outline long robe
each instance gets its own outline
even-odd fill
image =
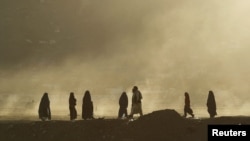
[[[212,119],[216,114],[217,116],[216,107],[216,103],[214,95],[212,91],[210,91],[208,95],[207,104],[207,109],[210,116]]]
[[[187,113],[193,116],[195,116],[193,114],[193,110],[191,109],[190,102],[189,94],[187,93],[185,93],[185,100],[184,111],[184,115],[186,118],[187,114]]]
[[[39,118],[43,120],[49,119],[50,121],[51,117],[50,102],[48,96],[48,94],[44,94],[42,98],[41,99],[38,112],[39,114]]]
[[[91,97],[89,92],[86,92],[83,98],[82,111],[82,118],[86,120],[87,119],[93,119],[93,102],[91,101]]]
[[[69,99],[69,103],[70,117],[71,121],[72,120],[77,118],[77,112],[75,107],[76,105],[76,100],[74,96],[72,94]]]
[[[141,114],[142,116],[142,106],[141,102],[142,96],[141,92],[138,90],[137,90],[133,92],[132,101],[131,115],[136,114]]]
[[[124,114],[126,118],[128,116],[127,112],[128,102],[128,98],[125,92],[123,93],[122,94],[119,100],[119,104],[120,108],[119,107],[118,117],[121,118]]]

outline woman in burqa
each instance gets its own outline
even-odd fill
[[[184,117],[188,116],[186,115],[189,114],[190,114],[193,118],[194,116],[192,108],[191,110],[190,102],[190,98],[188,92],[186,92],[184,93],[185,97],[185,101],[184,112]]]
[[[39,118],[43,121],[47,120],[51,120],[51,116],[50,103],[48,95],[48,93],[44,93],[44,94],[41,99],[38,112],[39,114]]]
[[[87,90],[84,95],[83,99],[82,110],[82,117],[84,120],[89,119],[93,119],[93,101],[92,103],[90,92]]]
[[[73,92],[71,92],[69,98],[69,104],[70,116],[70,120],[73,120],[77,118],[77,112],[75,107],[76,105],[76,99]]]
[[[214,118],[215,116],[216,114],[217,116],[216,107],[216,103],[213,91],[209,91],[209,92],[207,100],[207,109],[210,116],[210,118]]]
[[[143,116],[142,107],[142,100],[141,102],[142,98],[142,95],[137,86],[134,86],[132,90],[133,94],[132,99],[132,105],[131,112],[129,116],[129,118],[133,118],[133,115],[136,114],[140,114],[140,116]]]
[[[120,97],[119,102],[119,106],[120,106],[118,114],[118,118],[122,118],[123,115],[125,115],[125,117],[128,117],[127,111],[128,103],[128,97],[126,93],[127,92],[123,92],[121,96]]]

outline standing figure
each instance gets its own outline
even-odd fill
[[[70,120],[73,120],[77,118],[77,112],[75,107],[76,105],[76,99],[73,92],[71,92],[69,98],[69,104],[70,116]]]
[[[214,118],[215,116],[216,114],[217,116],[216,107],[216,103],[213,91],[209,91],[209,92],[207,100],[207,109],[210,116],[210,118]]]
[[[119,106],[120,106],[118,114],[118,118],[122,118],[122,117],[124,114],[126,118],[128,116],[127,112],[128,102],[128,98],[126,92],[123,92],[121,96],[120,97],[119,102]]]
[[[93,101],[92,103],[90,92],[87,90],[85,93],[84,97],[83,97],[82,112],[82,117],[84,120],[89,119],[93,119]]]
[[[188,93],[186,91],[185,93],[184,96],[185,94],[185,99],[184,112],[184,117],[188,116],[187,115],[187,113],[191,115],[193,118],[194,116],[192,108],[191,110],[190,102],[190,98]]]
[[[43,121],[47,120],[51,120],[51,114],[50,105],[50,101],[48,95],[49,94],[45,92],[41,99],[38,112],[39,114],[39,118]]]
[[[134,86],[132,90],[133,94],[132,99],[132,104],[131,113],[129,117],[132,118],[133,118],[134,113],[135,114],[138,114],[139,113],[141,117],[143,114],[142,109],[142,105],[141,101],[142,99],[142,95],[137,86]]]

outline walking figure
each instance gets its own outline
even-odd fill
[[[132,118],[133,118],[133,115],[136,114],[140,114],[140,116],[143,116],[142,107],[142,102],[141,104],[142,96],[142,95],[137,86],[134,86],[132,90],[133,94],[132,99],[132,104],[131,113],[129,117]]]
[[[39,117],[42,121],[51,120],[51,114],[50,105],[50,101],[48,95],[49,94],[45,92],[41,99],[38,112],[39,113]]]
[[[207,109],[210,116],[210,118],[214,118],[215,116],[216,114],[217,116],[216,108],[216,104],[215,97],[213,91],[209,91],[208,97],[207,100]]]
[[[69,98],[69,104],[70,116],[70,120],[73,120],[77,118],[77,112],[75,107],[76,105],[76,99],[73,92],[71,92]]]
[[[82,117],[84,120],[89,119],[93,119],[93,102],[92,102],[90,93],[87,89],[87,92],[86,90],[83,98],[82,111]]]
[[[185,99],[184,112],[184,117],[185,117],[188,115],[186,114],[190,114],[193,118],[194,116],[192,108],[191,110],[190,102],[190,98],[188,92],[184,92],[186,93],[183,95],[185,95]]]
[[[124,114],[126,118],[128,116],[127,112],[128,102],[128,98],[126,92],[123,92],[121,96],[120,97],[119,102],[119,106],[120,106],[118,114],[118,118],[122,118]]]

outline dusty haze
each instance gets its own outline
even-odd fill
[[[68,100],[70,91],[74,92],[77,99],[77,106],[78,114],[81,114],[81,108],[82,100],[85,90],[90,90],[94,106],[94,115],[99,116],[117,116],[118,108],[118,99],[123,91],[127,92],[129,99],[129,105],[128,112],[130,112],[131,98],[131,90],[134,85],[138,86],[143,95],[143,109],[144,113],[167,108],[175,109],[181,113],[184,105],[184,91],[189,92],[193,111],[198,116],[208,116],[206,109],[206,101],[209,89],[214,91],[218,109],[218,116],[231,115],[250,115],[249,91],[250,77],[249,49],[250,43],[250,21],[249,17],[250,9],[250,2],[246,0],[211,0],[207,1],[193,0],[104,0],[17,0],[1,0],[0,5],[0,91],[1,96],[0,103],[1,115],[37,115],[37,111],[40,100],[44,92],[48,92],[51,104],[52,115],[69,115]]]

